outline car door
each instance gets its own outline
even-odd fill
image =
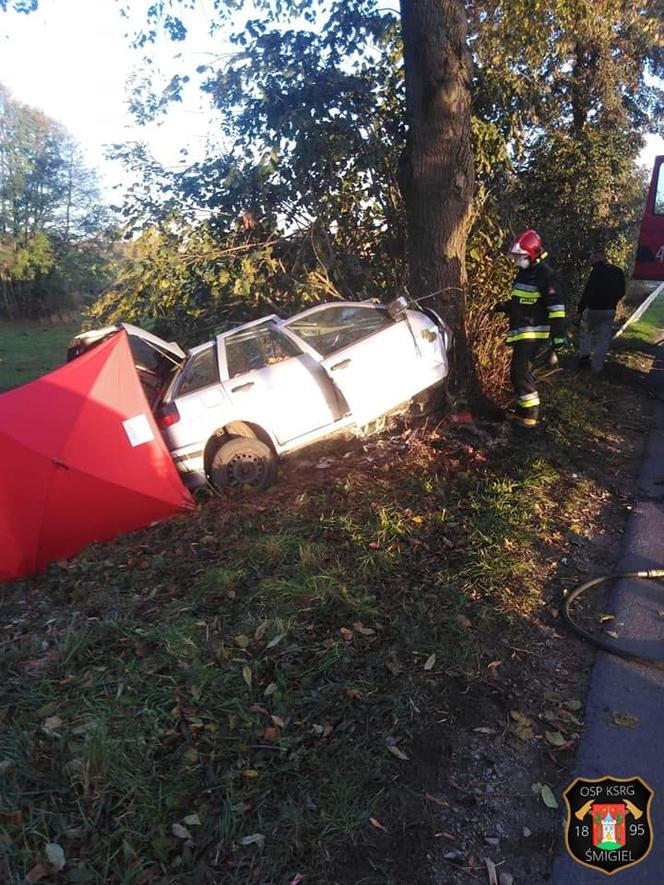
[[[405,319],[394,320],[382,306],[360,303],[327,305],[304,312],[283,324],[291,333],[301,338],[322,356],[321,364],[342,392],[358,425],[365,424],[408,400],[430,383],[413,331]]]
[[[224,385],[238,419],[257,423],[271,431],[280,445],[333,423],[341,417],[344,410],[334,387],[325,371],[311,355],[304,352],[298,344],[281,331],[272,320],[262,320],[242,327],[218,337],[219,349],[223,356],[222,377],[226,378]]]

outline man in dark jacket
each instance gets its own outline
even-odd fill
[[[600,252],[593,252],[590,259],[592,268],[578,307],[578,313],[581,318],[580,347],[579,367],[590,367],[595,374],[602,370],[612,335],[616,308],[619,301],[625,294],[625,275],[620,268],[608,262],[606,256]]]
[[[507,343],[512,346],[511,379],[517,399],[514,415],[515,425],[522,429],[532,429],[538,425],[540,400],[532,370],[533,362],[538,353],[550,338],[553,349],[560,349],[566,344],[565,331],[565,306],[553,270],[545,260],[547,254],[543,248],[541,238],[534,230],[527,230],[519,235],[510,249],[509,255],[518,269],[512,285],[511,299],[503,304],[497,305],[496,309],[507,314],[509,321]]]

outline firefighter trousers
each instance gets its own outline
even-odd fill
[[[511,379],[517,400],[515,408],[515,419],[522,427],[534,427],[538,424],[540,400],[532,370],[533,361],[545,342],[538,340],[522,340],[512,343],[512,355],[510,371]]]

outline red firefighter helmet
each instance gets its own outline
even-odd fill
[[[544,251],[541,238],[534,230],[530,229],[521,233],[515,240],[509,252],[510,256],[516,257],[523,256],[527,256],[531,261],[535,261],[542,255]]]

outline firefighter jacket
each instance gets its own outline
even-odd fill
[[[565,306],[552,269],[547,263],[540,259],[525,269],[519,269],[513,283],[510,300],[497,307],[508,315],[509,323],[507,343],[514,345],[521,341],[545,341],[551,337],[555,346],[565,342]]]

